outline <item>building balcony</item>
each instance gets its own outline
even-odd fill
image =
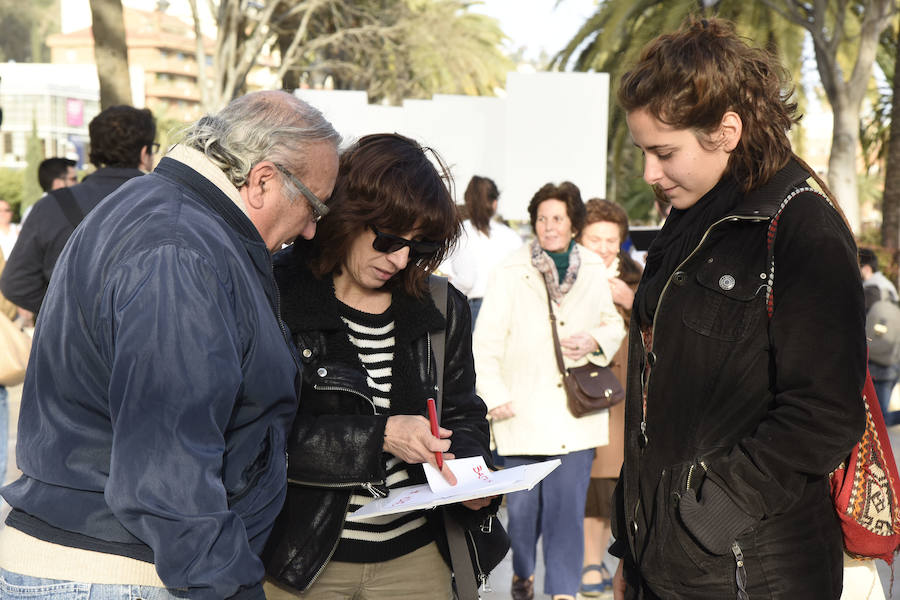
[[[189,86],[177,84],[163,84],[158,82],[146,85],[145,94],[147,98],[155,97],[158,98],[165,98],[195,102],[200,102],[200,92],[197,86]]]

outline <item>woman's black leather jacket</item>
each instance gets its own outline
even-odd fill
[[[387,415],[376,415],[369,393],[365,372],[340,318],[331,278],[316,279],[303,264],[300,251],[285,250],[275,256],[275,274],[283,300],[282,316],[291,331],[303,363],[303,382],[298,411],[288,443],[288,488],[286,501],[263,556],[268,574],[280,582],[302,590],[307,589],[327,563],[338,544],[352,491],[361,486],[376,495],[386,495],[383,443]],[[470,315],[465,297],[451,286],[448,295],[442,413],[441,425],[453,431],[450,451],[458,457],[483,456],[490,465],[489,435],[485,404],[475,393],[475,373],[471,347]],[[435,366],[429,333],[444,329],[445,320],[429,295],[419,300],[395,289],[391,304],[395,319],[395,358],[393,368],[391,414],[426,414],[426,398],[435,396]],[[415,483],[425,483],[421,469],[411,468],[409,472]],[[437,540],[443,544],[441,528],[435,521],[432,525]]]

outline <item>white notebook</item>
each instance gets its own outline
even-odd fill
[[[482,456],[462,459],[446,460],[447,464],[457,478],[457,484],[451,487],[436,468],[427,463],[423,465],[429,483],[392,490],[388,497],[377,499],[346,516],[348,521],[358,521],[386,515],[434,507],[484,497],[531,489],[559,465],[561,460],[556,459],[495,471],[488,470]]]

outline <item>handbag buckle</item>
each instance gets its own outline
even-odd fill
[[[481,532],[485,534],[490,534],[492,530],[493,515],[487,517],[487,519],[481,523],[480,528]]]

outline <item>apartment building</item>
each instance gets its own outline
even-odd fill
[[[200,74],[204,73],[210,82],[212,77],[212,54],[216,42],[204,36],[204,55],[198,61],[196,41],[192,25],[178,18],[161,11],[146,11],[125,6],[124,15],[129,64],[143,68],[143,87],[145,96],[141,101],[135,98],[135,104],[144,103],[158,117],[191,123],[202,115],[201,103]],[[47,44],[51,51],[51,62],[55,64],[94,64],[93,36],[90,26],[67,33],[56,34],[48,37]]]

